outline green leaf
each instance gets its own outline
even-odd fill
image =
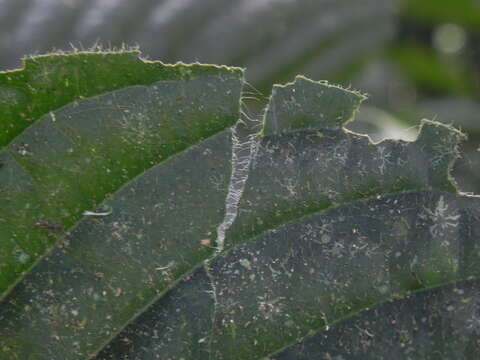
[[[25,58],[23,69],[7,72],[0,72],[0,148],[4,147],[16,136],[42,116],[60,108],[74,101],[131,86],[142,85],[149,85],[157,81],[166,80],[191,79],[209,73],[214,73],[211,68],[195,65],[187,68],[164,65],[158,62],[146,62],[140,59],[138,50],[129,52],[83,53],[67,55],[54,55]]]
[[[325,357],[349,359],[360,358],[399,359],[476,359],[480,350],[480,345],[478,339],[480,306],[478,301],[480,285],[479,280],[470,280],[419,292],[404,299],[393,302],[387,302],[338,324],[334,324],[331,328],[271,358],[273,360],[285,360],[289,359],[304,360]]]
[[[239,117],[239,101],[242,72],[238,69],[203,66],[189,66],[179,65],[175,68],[165,67],[171,73],[169,78],[154,82],[149,86],[130,87],[83,100],[77,100],[62,108],[45,115],[25,130],[0,152],[0,186],[2,190],[0,201],[0,244],[0,288],[3,298],[17,281],[47,253],[49,248],[58,244],[63,234],[81,219],[85,211],[92,211],[111,194],[147,170],[165,161],[188,148],[234,124]],[[221,153],[229,160],[231,146],[224,142]],[[227,174],[217,175],[213,170],[211,176],[217,176],[221,184],[229,178],[229,169]],[[160,70],[163,65],[156,64]]]
[[[436,121],[452,124],[468,134],[468,140],[461,145],[462,156],[455,164],[455,170],[456,178],[459,187],[462,191],[480,194],[480,159],[479,155],[480,133],[480,123],[477,118],[477,114],[480,110],[480,106],[476,101],[464,99],[444,98],[439,99],[431,99],[418,104],[412,114],[406,114],[405,117],[412,119],[417,119],[420,117],[431,117],[436,116]]]
[[[309,106],[328,107],[328,89],[336,93],[334,105],[345,103],[343,121],[350,119],[361,97],[354,93],[300,78],[295,84],[278,88],[271,99],[264,123],[267,129],[272,121],[280,134],[262,137],[257,146],[236,221],[226,235],[226,248],[236,246],[184,281],[142,315],[99,355],[98,359],[176,357],[189,359],[252,359],[271,355],[334,323],[381,302],[397,299],[420,289],[478,275],[477,264],[478,199],[458,197],[444,190],[455,192],[447,172],[456,156],[456,145],[462,135],[451,128],[426,121],[416,142],[386,141],[373,146],[367,138],[340,130],[341,121],[330,130],[328,121],[323,130],[320,112],[313,116]],[[332,206],[317,207],[307,212],[301,200],[306,197],[319,198],[319,194],[310,194],[317,188],[326,191],[333,189],[339,201]],[[317,186],[282,188],[274,183],[290,180],[310,181]],[[285,208],[296,208],[277,217],[277,207],[271,205],[285,200]],[[213,292],[213,301],[199,300],[205,292]],[[395,188],[395,181],[402,176],[408,179]],[[334,162],[337,153],[344,154],[344,161]],[[299,123],[295,109],[306,114]],[[194,309],[196,316],[188,316],[188,309]],[[210,330],[205,328],[214,313]],[[345,143],[352,147],[338,152]],[[239,222],[245,226],[233,233]],[[302,92],[302,86],[310,86],[310,91]],[[293,107],[297,98],[305,102]],[[281,222],[293,221],[291,225],[281,226]],[[281,133],[285,129],[296,130],[289,133]],[[316,126],[318,130],[301,130]],[[276,146],[263,146],[268,141]],[[252,238],[249,244],[237,247]],[[335,113],[333,105],[327,110]],[[295,220],[307,216],[306,221]]]
[[[268,357],[313,335],[320,338],[330,334],[328,328],[347,321],[345,327],[353,331],[349,318],[367,309],[372,309],[386,302],[395,302],[413,292],[439,286],[463,279],[477,278],[480,274],[478,267],[480,245],[477,240],[480,232],[479,198],[457,197],[449,193],[414,192],[361,202],[330,210],[267,233],[249,244],[231,251],[211,263],[207,274],[201,271],[184,282],[140,317],[117,338],[101,355],[99,359],[137,358],[144,359],[160,356],[199,359],[247,359]],[[201,292],[214,291],[213,301],[200,301]],[[213,311],[215,315],[210,334],[205,327]],[[188,316],[188,309],[195,309],[195,317]],[[461,321],[457,326],[464,329],[469,324]],[[309,358],[320,358],[321,351]],[[177,343],[188,335],[189,341]],[[206,285],[206,279],[211,279],[211,286]],[[402,316],[393,311],[391,317]],[[453,291],[446,285],[444,292]],[[341,337],[332,339],[340,343]],[[384,341],[393,341],[389,336]]]
[[[353,120],[354,114],[361,102],[366,97],[354,91],[346,91],[339,87],[323,82],[317,83],[299,75],[295,82],[285,85],[274,85],[264,120],[262,135],[266,136],[292,132],[298,130],[340,130],[343,125]]]
[[[211,351],[218,359],[243,359],[267,356],[330,324],[356,312],[415,290],[480,275],[477,265],[479,261],[476,233],[467,228],[478,227],[479,199],[460,198],[444,193],[421,192],[387,197],[378,200],[364,201],[341,207],[270,232],[244,247],[238,248],[211,264],[210,274],[216,293],[216,314]]]
[[[33,270],[14,290],[4,303],[0,311],[3,325],[0,331],[0,341],[10,342],[11,353],[24,358],[30,353],[29,348],[14,342],[18,338],[35,348],[43,348],[39,353],[45,358],[82,358],[95,353],[132,319],[180,278],[194,269],[198,263],[211,256],[214,250],[213,246],[206,246],[204,241],[209,241],[213,245],[216,229],[224,217],[224,204],[230,176],[230,133],[225,131],[159,165],[118,191],[103,205],[113,212],[107,216],[83,220],[65,240],[61,249],[57,249],[37,265]],[[33,304],[28,300],[48,288],[48,292]]]
[[[226,233],[226,247],[243,243],[265,231],[311,213],[348,203],[387,194],[426,189],[432,189],[455,192],[454,187],[446,170],[458,156],[457,145],[464,135],[447,126],[424,120],[418,138],[415,142],[387,140],[374,145],[368,137],[343,130],[342,125],[352,120],[360,102],[364,99],[362,95],[323,83],[318,83],[299,77],[296,82],[285,86],[275,87],[264,118],[263,136],[255,146],[255,153],[238,209],[238,218]]]
[[[64,225],[67,234],[43,234],[56,248],[45,247],[44,253],[19,281],[0,304],[0,354],[9,359],[254,359],[296,356],[299,346],[308,346],[312,359],[327,355],[310,344],[342,326],[351,332],[358,328],[357,317],[392,303],[391,312],[402,308],[402,299],[438,288],[451,297],[451,282],[477,280],[480,249],[479,197],[458,194],[448,173],[458,155],[457,145],[464,136],[452,127],[426,120],[415,142],[391,141],[372,143],[369,138],[341,128],[352,119],[363,97],[359,93],[300,77],[293,83],[275,87],[263,120],[263,130],[252,143],[240,144],[228,128],[238,119],[243,74],[238,69],[206,67],[213,72],[193,78],[154,82],[149,86],[130,87],[72,103],[46,116],[27,129],[1,154],[8,160],[0,170],[0,184],[8,185],[5,199],[32,216],[56,216],[58,220],[39,224],[30,231],[61,231],[51,223]],[[65,180],[67,191],[44,199],[35,185],[49,194]],[[238,158],[249,144],[253,149],[248,170],[243,167],[247,160]],[[456,326],[467,334],[472,324],[460,316]],[[19,168],[25,176],[15,183],[11,174]],[[345,357],[357,355],[358,347],[345,348]],[[417,358],[428,358],[430,340]],[[452,348],[462,349],[464,338],[452,341]],[[17,262],[30,253],[13,253]],[[25,231],[27,219],[22,225],[9,231]],[[343,340],[340,335],[333,340],[333,348]],[[0,238],[8,245],[10,237],[7,233]],[[385,342],[396,341],[394,335],[387,335]],[[75,172],[79,164],[89,167]],[[185,72],[189,67],[176,65]]]

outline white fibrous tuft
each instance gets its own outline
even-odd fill
[[[245,128],[245,123],[241,119],[236,126],[231,128],[232,134],[232,172],[226,200],[226,210],[224,219],[217,229],[217,238],[216,243],[217,251],[220,252],[224,249],[225,236],[226,232],[233,223],[237,215],[238,208],[238,204],[242,196],[245,184],[248,177],[249,168],[257,139],[258,132],[257,129],[259,124],[255,124],[252,129],[245,134],[238,134]],[[243,111],[242,116],[246,116]],[[247,119],[251,122],[251,118]],[[239,130],[241,126],[242,130]]]

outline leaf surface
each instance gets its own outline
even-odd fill
[[[238,216],[230,229],[226,233],[226,247],[243,243],[265,231],[311,213],[348,203],[387,194],[427,189],[432,189],[455,192],[447,170],[458,156],[457,146],[463,135],[452,128],[434,122],[424,121],[417,140],[413,142],[387,140],[374,145],[368,137],[345,130],[342,126],[352,120],[364,96],[324,83],[320,83],[299,77],[294,83],[274,88],[264,119],[263,136],[256,145],[244,191],[238,209]]]
[[[478,277],[479,246],[477,238],[480,231],[478,199],[458,197],[447,193],[415,192],[366,201],[333,209],[268,233],[212,262],[207,273],[199,273],[183,283],[139,318],[114,341],[99,359],[113,359],[122,358],[149,359],[162,354],[166,356],[205,359],[249,359],[270,356],[318,332],[317,338],[324,336],[326,327],[347,321],[345,326],[352,331],[349,318],[357,313],[389,301],[395,302],[409,294],[425,288],[439,287],[452,282]],[[201,292],[214,290],[214,301],[202,302],[202,309],[197,309]],[[197,290],[194,280],[211,278],[211,285]],[[212,330],[208,337],[205,330],[199,331],[210,318],[215,313]],[[176,342],[190,333],[190,340],[180,344]],[[196,308],[194,317],[185,314],[189,308]],[[458,328],[470,326],[459,321]],[[316,353],[309,358],[318,358],[323,352]],[[197,291],[197,296],[185,296],[193,291]],[[446,285],[444,292],[453,291]],[[176,312],[176,308],[180,309],[182,317]],[[383,341],[394,341],[388,337]]]
[[[129,52],[83,53],[68,55],[44,56],[25,58],[23,69],[7,72],[0,72],[0,149],[7,145],[16,136],[42,116],[56,110],[74,101],[131,86],[142,85],[148,85],[154,82],[164,80],[190,79],[209,72],[214,73],[214,69],[203,66],[192,66],[186,68],[165,65],[158,62],[146,62],[140,59],[138,50]]]
[[[325,357],[351,359],[373,358],[378,359],[475,359],[480,351],[479,328],[479,280],[471,280],[415,293],[407,298],[391,302],[387,302],[338,324],[334,324],[329,330],[321,333],[271,358],[273,360],[304,360]]]
[[[226,252],[186,279],[139,317],[99,354],[98,359],[153,359],[157,357],[195,359],[250,359],[268,357],[291,347],[306,337],[321,336],[328,325],[344,322],[357,313],[389,301],[396,301],[414,292],[478,276],[478,235],[480,231],[478,198],[458,196],[447,173],[457,155],[456,146],[462,135],[451,128],[426,121],[416,142],[387,141],[374,145],[365,137],[343,131],[340,125],[352,117],[361,98],[358,94],[299,78],[295,84],[277,88],[272,97],[265,118],[264,134],[255,152],[236,221],[226,235]],[[304,199],[318,200],[320,194],[326,198],[326,206],[302,207]],[[280,202],[291,211],[279,215],[275,204]],[[306,358],[318,358],[325,353],[315,351]],[[199,300],[206,293],[212,293],[212,300]],[[322,123],[322,111],[328,112],[327,122]],[[290,179],[297,180],[300,184],[283,185]],[[235,233],[237,222],[247,224]],[[187,309],[195,309],[194,317]]]
[[[57,244],[64,233],[78,222],[86,211],[92,211],[114,192],[147,170],[167,160],[173,156],[234,124],[239,117],[239,100],[242,83],[242,73],[239,69],[203,66],[196,70],[180,64],[175,71],[177,78],[155,82],[148,86],[129,87],[87,99],[76,101],[56,111],[51,112],[26,129],[0,153],[0,186],[2,190],[0,194],[0,243],[0,289],[3,297],[22,276],[29,269],[53,246]],[[224,142],[222,151],[229,160],[231,146]],[[216,179],[221,183],[231,175],[223,174]],[[182,72],[191,75],[180,76]]]
[[[212,255],[216,229],[223,219],[225,210],[224,204],[230,177],[230,131],[224,131],[151,170],[114,194],[104,205],[113,210],[111,215],[83,220],[65,240],[61,249],[57,249],[39,263],[5,300],[0,309],[2,324],[0,331],[0,343],[7,344],[7,355],[28,356],[31,346],[41,358],[57,358],[82,359],[96,352],[150,303],[163,295],[166,290],[185,274],[190,272],[202,261]]]
[[[266,112],[263,131],[255,142],[250,166],[237,216],[214,252],[215,233],[224,220],[233,160],[231,133],[225,129],[237,119],[242,79],[239,71],[218,68],[219,74],[179,81],[158,82],[147,87],[132,87],[78,102],[40,120],[21,135],[55,133],[51,123],[69,124],[61,134],[81,134],[79,144],[95,141],[95,151],[85,153],[95,160],[90,171],[96,174],[95,186],[109,187],[102,174],[113,174],[109,181],[123,176],[118,162],[130,160],[134,169],[144,154],[155,154],[129,179],[78,212],[97,209],[96,216],[84,216],[78,225],[76,221],[62,243],[27,274],[0,305],[0,353],[11,358],[66,359],[257,359],[299,355],[298,350],[341,326],[353,332],[370,308],[381,311],[387,302],[401,309],[405,297],[453,290],[449,283],[478,278],[480,218],[478,197],[458,195],[449,174],[462,134],[449,126],[425,120],[416,142],[389,141],[373,144],[367,137],[344,130],[342,126],[353,118],[363,95],[300,77],[294,83],[275,87]],[[52,180],[67,177],[51,154],[62,152],[46,147],[37,159],[44,165],[34,172]],[[36,152],[17,143],[8,154],[12,160],[5,168],[29,169]],[[145,114],[135,109],[151,104],[151,115],[136,117],[135,131],[125,121],[123,97],[129,114]],[[158,120],[144,126],[143,118],[162,119],[172,126],[170,134]],[[94,119],[78,111],[77,107],[106,114]],[[102,157],[110,149],[122,149],[117,158]],[[31,174],[20,187],[36,186]],[[359,347],[348,347],[346,356],[356,356]],[[310,358],[326,355],[313,346]],[[87,130],[67,122],[76,115],[74,124],[90,124]],[[458,328],[468,331],[470,323],[459,320]],[[87,185],[81,190],[85,197],[94,197]],[[149,91],[160,91],[159,97],[150,100]],[[452,346],[462,350],[463,337]],[[171,152],[166,156],[161,152],[166,143]],[[76,164],[87,156],[83,155],[71,161]],[[205,117],[196,117],[201,108]]]

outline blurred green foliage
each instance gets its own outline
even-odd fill
[[[480,143],[478,112],[480,95],[480,72],[477,65],[480,60],[480,0],[403,0],[399,17],[397,35],[386,48],[384,59],[393,64],[400,75],[405,86],[413,95],[399,107],[386,105],[386,109],[407,126],[413,125],[422,117],[431,118],[451,124],[459,128],[468,135],[468,140],[462,146],[463,157],[457,161],[453,174],[462,191],[480,193],[480,155],[478,151]],[[382,81],[389,82],[388,78]]]
[[[480,28],[480,2],[476,0],[405,0],[400,15],[400,27],[396,38],[392,43],[388,52],[388,57],[398,65],[402,72],[415,86],[420,95],[433,96],[478,97],[480,90],[480,77],[476,66],[479,48],[476,41]],[[465,43],[455,52],[445,54],[435,41],[441,27],[452,23],[465,38]]]
[[[412,43],[398,43],[390,48],[387,52],[388,56],[393,62],[397,64],[403,75],[410,79],[416,85],[418,92],[430,95],[457,95],[464,96],[473,95],[475,89],[475,85],[470,75],[467,67],[455,58],[445,59],[432,49],[425,46]]]
[[[480,2],[477,0],[406,0],[403,4],[403,14],[407,17],[424,24],[431,25],[437,25],[446,22],[452,22],[463,26],[473,31],[480,31]]]

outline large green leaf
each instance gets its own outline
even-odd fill
[[[152,85],[130,87],[82,100],[76,100],[60,109],[52,110],[26,129],[0,152],[0,186],[2,190],[0,201],[0,270],[0,290],[3,296],[50,248],[58,243],[64,232],[76,224],[86,211],[91,211],[111,194],[147,170],[232,125],[238,120],[242,71],[238,69],[207,66],[167,66],[143,63],[131,54],[125,54],[127,62],[133,62],[132,73],[143,64],[143,72],[158,73],[157,80],[147,79]],[[74,62],[70,70],[74,76],[88,77],[92,75],[77,72],[76,64],[88,55],[80,54],[76,56],[45,58],[40,61],[57,63]],[[230,170],[225,168],[226,174],[216,174],[214,165],[210,176],[218,177],[218,188],[226,191]],[[97,57],[99,66],[114,63],[120,58],[116,55]],[[229,162],[231,146],[225,142],[214,146],[224,147],[221,153]],[[42,105],[42,111],[59,105],[54,100],[50,105]],[[7,118],[6,122],[19,123],[13,111],[12,118]],[[129,72],[119,67],[117,72],[128,77]],[[48,102],[45,96],[31,102]],[[95,56],[89,53],[90,61],[95,62]],[[9,103],[3,105],[9,112]],[[51,85],[47,81],[46,90]]]
[[[229,251],[189,277],[143,314],[99,355],[98,359],[143,359],[168,358],[203,359],[250,359],[270,356],[324,329],[326,325],[341,321],[358,312],[389,300],[396,300],[421,289],[478,276],[478,199],[453,195],[444,191],[453,189],[447,171],[456,155],[456,144],[461,135],[450,127],[426,121],[417,142],[387,141],[373,146],[366,138],[340,130],[341,123],[351,118],[361,97],[354,93],[299,78],[295,84],[275,89],[265,118],[264,137],[257,146],[236,221],[230,230],[243,223],[242,231],[226,233],[226,247],[254,239],[250,243]],[[318,188],[326,192],[333,189],[338,201],[327,206],[302,207],[306,195],[317,200],[322,194],[310,194]],[[294,209],[279,216],[275,203],[287,201],[285,208]],[[399,187],[392,187],[391,183],[400,176],[408,177]],[[343,138],[351,137],[349,151],[342,150]],[[290,179],[294,180],[290,188],[274,185]],[[297,185],[296,179],[310,180],[313,186]],[[263,150],[262,145],[276,140],[276,146]],[[322,352],[309,353],[309,359],[321,358]],[[205,293],[212,293],[212,299],[203,299]],[[302,221],[297,220],[311,213],[316,213]],[[343,160],[334,162],[337,152]],[[312,177],[320,168],[325,172]],[[285,227],[279,223],[294,221]],[[430,191],[411,192],[422,188]],[[313,155],[316,161],[306,161]],[[350,190],[356,196],[347,196]],[[322,140],[313,143],[311,138]],[[331,175],[336,181],[328,180]]]
[[[446,170],[457,156],[457,144],[462,135],[451,128],[429,121],[424,121],[417,142],[389,140],[374,145],[367,137],[344,130],[342,125],[351,121],[360,102],[363,98],[360,94],[322,83],[318,83],[299,77],[296,82],[288,85],[275,87],[264,118],[263,136],[256,145],[255,153],[238,211],[238,217],[227,233],[227,241],[237,244],[288,221],[321,210],[358,200],[386,194],[425,189],[434,189],[448,191],[454,190]]]
[[[341,359],[420,359],[477,359],[480,350],[479,329],[480,321],[479,317],[480,305],[478,300],[480,284],[478,280],[471,280],[420,292],[399,301],[387,302],[354,317],[343,323],[335,324],[324,332],[273,357],[272,360],[285,360],[289,359],[302,360],[322,358]]]
[[[130,86],[143,85],[149,85],[158,81],[176,80],[181,79],[187,80],[210,73],[214,74],[215,70],[206,66],[193,65],[186,68],[179,66],[173,66],[165,65],[159,62],[146,62],[140,59],[138,50],[114,53],[80,53],[71,55],[44,56],[25,58],[23,69],[9,72],[0,72],[0,148],[4,147],[16,136],[40,117],[73,101],[97,95]]]
[[[205,241],[213,243],[217,226],[223,221],[230,169],[230,133],[225,131],[159,165],[120,190],[104,204],[113,213],[101,219],[84,219],[65,240],[61,249],[57,249],[39,264],[14,290],[0,309],[3,325],[0,331],[0,341],[10,356],[27,357],[33,349],[40,358],[84,358],[89,354],[95,353],[151,302],[161,296],[176,280],[196,267],[198,263],[212,254],[213,250]],[[36,298],[35,305],[29,301]]]
[[[361,202],[328,211],[268,233],[245,246],[236,249],[211,263],[207,274],[203,269],[187,279],[128,327],[101,355],[98,359],[154,359],[160,355],[166,358],[209,359],[250,359],[270,356],[317,332],[321,338],[332,324],[339,323],[364,310],[378,306],[388,301],[396,301],[412,292],[446,284],[457,280],[478,277],[479,246],[478,199],[458,198],[448,193],[415,192]],[[213,300],[203,299],[205,292],[214,292]],[[310,355],[309,359],[321,358],[322,351]],[[463,316],[457,326],[462,327]],[[443,309],[432,308],[433,313]],[[392,318],[402,314],[391,313]]]
[[[70,359],[256,359],[286,355],[296,359],[297,344],[307,346],[341,324],[350,329],[359,326],[352,317],[371,308],[381,309],[389,301],[401,310],[401,299],[417,292],[455,291],[448,283],[478,278],[479,248],[479,199],[457,194],[449,174],[462,134],[448,126],[426,120],[416,142],[388,141],[375,144],[366,137],[344,130],[341,125],[353,119],[363,95],[300,77],[293,83],[275,87],[264,118],[264,128],[254,142],[249,169],[240,183],[236,183],[245,163],[238,160],[239,141],[226,129],[238,116],[242,72],[225,68],[210,68],[214,73],[189,80],[157,82],[147,87],[132,87],[79,101],[44,117],[20,135],[56,134],[50,124],[65,125],[62,135],[83,131],[80,144],[97,141],[83,156],[69,158],[70,143],[62,148],[61,137],[45,136],[28,146],[11,144],[6,153],[11,159],[0,172],[20,164],[23,171],[38,163],[42,165],[36,172],[54,184],[69,176],[63,165],[73,168],[89,156],[93,165],[87,170],[97,177],[82,188],[82,198],[94,198],[75,214],[84,219],[72,221],[71,229],[59,245],[30,270],[0,304],[0,353],[4,358]],[[30,211],[36,215],[47,211],[65,221],[57,207],[69,204],[67,200],[43,202],[39,195],[34,200],[18,199],[17,204],[39,204],[45,207]],[[96,197],[96,187],[108,188],[106,168],[112,182],[122,177],[123,162],[141,167],[135,174]],[[136,115],[148,108],[150,116],[135,117],[135,128],[125,126],[124,107]],[[8,194],[36,184],[26,179],[25,184],[9,182]],[[308,358],[320,358],[324,354],[313,346]],[[457,327],[468,331],[470,324],[460,316]],[[172,150],[166,157],[160,152],[167,140]],[[432,316],[449,316],[434,306]],[[46,144],[57,144],[55,159]],[[142,155],[157,154],[142,165]],[[464,338],[450,341],[460,349]],[[165,123],[173,124],[171,134],[162,127]],[[348,347],[344,356],[357,356]],[[421,349],[418,358],[429,358]],[[21,252],[15,259],[25,259]]]

